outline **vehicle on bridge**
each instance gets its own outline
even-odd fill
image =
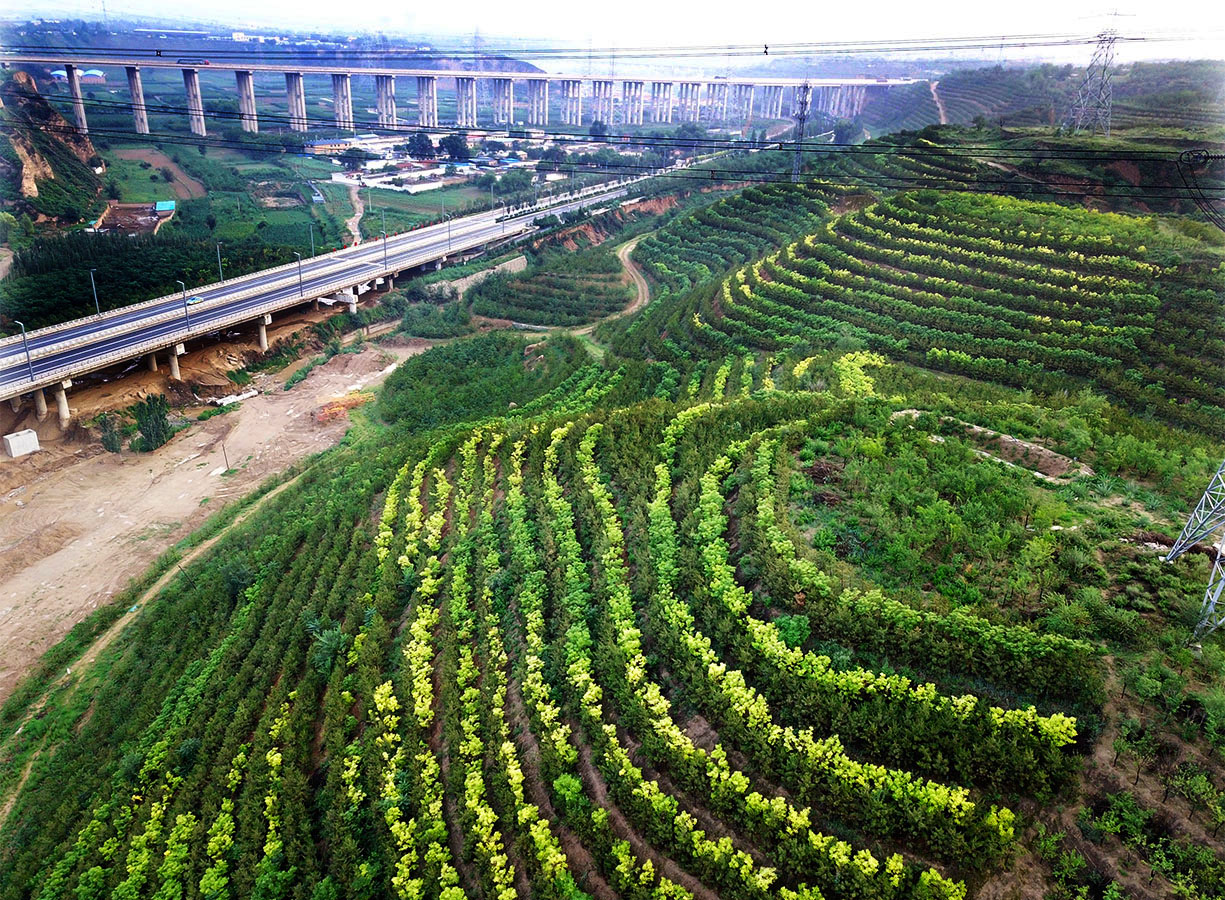
[[[198,304],[204,302],[202,297],[198,296],[191,296],[187,301],[187,305],[190,306]]]
[[[193,65],[200,65],[205,66],[210,65],[210,60],[203,58],[194,58],[188,57],[186,58],[180,58],[176,60],[176,64]]]

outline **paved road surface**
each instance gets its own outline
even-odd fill
[[[499,221],[495,213],[486,212],[419,230],[302,260],[300,282],[297,263],[208,286],[187,288],[186,297],[201,297],[201,302],[185,306],[181,295],[165,297],[29,333],[28,337],[29,361],[20,335],[0,340],[0,400],[59,380],[77,375],[203,334],[253,319],[267,311],[274,311],[393,272],[401,271],[464,250],[530,230],[532,220],[547,212],[554,215],[613,199],[627,192],[623,186]]]

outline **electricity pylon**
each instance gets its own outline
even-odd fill
[[[1107,29],[1099,34],[1095,51],[1078,90],[1077,97],[1069,113],[1066,125],[1075,135],[1087,130],[1093,135],[1100,129],[1106,136],[1110,135],[1111,125],[1112,85],[1112,69],[1118,32],[1114,29]]]
[[[802,148],[806,123],[808,118],[811,93],[809,82],[806,78],[797,92],[795,113],[794,117],[796,121],[796,145],[794,154],[791,179],[793,183],[799,183],[802,157]]]
[[[1180,536],[1166,556],[1166,561],[1173,561],[1198,542],[1211,535],[1215,535],[1225,522],[1225,462],[1222,463],[1192,513]],[[1203,598],[1199,620],[1193,634],[1192,642],[1197,643],[1225,623],[1225,614],[1217,609],[1225,584],[1225,533],[1214,542],[1215,551],[1212,572]],[[1225,159],[1225,154],[1196,149],[1183,151],[1177,161],[1178,171],[1194,202],[1209,219],[1221,229],[1225,231],[1225,217],[1214,205],[1213,199],[1204,195],[1197,178],[1197,170]]]
[[[1166,561],[1172,561],[1203,539],[1215,535],[1225,524],[1225,462],[1222,462],[1204,494],[1193,511],[1180,536],[1166,556]],[[1199,620],[1191,641],[1198,642],[1225,623],[1225,613],[1218,608],[1225,582],[1225,533],[1214,540],[1215,554],[1212,571],[1202,603]]]

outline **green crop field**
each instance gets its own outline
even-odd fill
[[[1032,148],[1131,148],[1133,144],[981,129],[933,129],[809,155],[804,183],[743,184],[790,168],[781,151],[726,158],[700,177],[731,173],[716,193],[672,185],[686,196],[633,220],[624,207],[534,236],[527,271],[482,282],[462,301],[409,280],[375,307],[316,326],[327,337],[403,314],[392,340],[427,335],[439,344],[404,361],[353,416],[345,438],[215,516],[53,647],[0,708],[0,900],[374,900],[947,900],[1225,898],[1225,647],[1219,634],[1197,637],[1201,598],[1217,555],[1206,542],[1171,563],[1164,557],[1225,451],[1225,244],[1201,216],[1121,189],[1134,174],[1086,159],[1035,159],[1006,171],[975,140]],[[246,161],[177,148],[182,168],[210,187],[159,241],[78,234],[19,252],[4,296],[51,320],[59,282],[77,292],[95,252],[145,260],[136,289],[153,292],[184,269],[206,278],[218,236],[238,269],[270,264],[304,243],[309,220],[334,237],[352,211],[345,187],[322,184],[328,203],[269,210],[233,184]],[[375,191],[362,233],[402,229],[485,196],[467,187],[415,196]],[[1017,79],[999,74],[952,98],[962,116],[976,103],[1008,103]],[[1093,186],[1056,203],[1034,174],[1049,162]],[[492,329],[469,313],[561,327],[547,334]],[[633,273],[650,283],[650,303],[620,318]],[[644,230],[627,272],[612,248],[636,228]],[[1146,172],[1172,184],[1167,157]],[[183,565],[182,555],[207,538],[217,542]]]
[[[361,224],[362,233],[366,237],[377,236],[381,231],[385,215],[388,233],[407,230],[415,226],[440,220],[445,212],[449,216],[460,214],[472,207],[488,201],[488,194],[477,188],[461,184],[413,194],[385,189],[362,189],[361,196],[366,209]]]

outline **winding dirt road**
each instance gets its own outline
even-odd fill
[[[627,242],[618,249],[617,256],[622,266],[624,272],[628,274],[635,285],[636,293],[634,300],[620,311],[595,322],[572,331],[576,335],[589,335],[602,322],[632,314],[646,305],[650,298],[649,286],[641,272],[629,256],[640,241],[648,235],[644,234],[636,237]]]
[[[939,120],[939,124],[943,125],[948,124],[948,119],[946,110],[942,99],[937,91],[938,80],[932,80],[929,84],[931,95],[937,107]]]
[[[345,227],[353,237],[355,241],[361,241],[360,222],[364,213],[364,205],[360,193],[360,188],[356,185],[349,185],[349,194],[352,205],[355,211],[353,216],[345,222]]]

